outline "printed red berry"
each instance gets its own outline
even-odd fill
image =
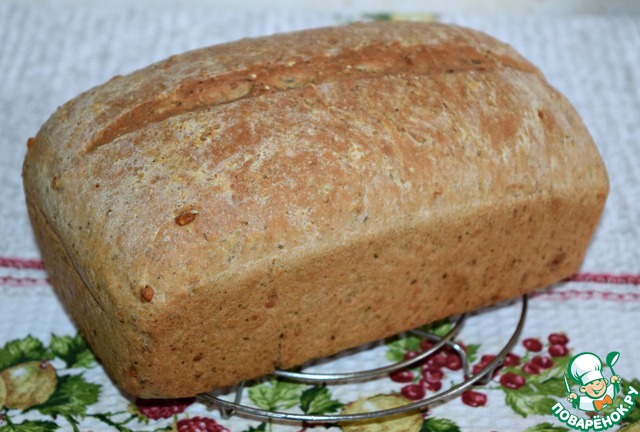
[[[428,372],[442,372],[442,368],[438,366],[432,364],[424,363],[422,366],[422,373],[424,374]]]
[[[405,383],[410,382],[413,380],[414,376],[413,372],[409,370],[400,370],[389,373],[389,376],[392,381],[400,383]]]
[[[540,367],[533,363],[529,362],[524,365],[523,364],[522,370],[523,372],[531,375],[537,375],[541,373]]]
[[[513,390],[521,389],[526,383],[526,379],[520,375],[513,373],[509,372],[501,376],[500,381],[501,385],[506,388]]]
[[[551,368],[554,364],[553,360],[550,357],[546,356],[539,355],[532,357],[531,362],[541,369],[547,369]]]
[[[462,402],[467,405],[473,407],[477,407],[486,405],[487,400],[487,396],[483,393],[472,390],[462,392]]]
[[[439,391],[442,387],[442,382],[440,381],[434,382],[430,382],[426,381],[424,378],[420,380],[420,384],[425,388],[434,392],[435,392]]]
[[[475,375],[476,375],[483,370],[486,365],[480,364],[475,364],[472,369],[472,374]]]
[[[488,366],[488,364],[496,358],[496,356],[491,354],[487,354],[482,356],[480,362],[472,367],[472,372],[474,375],[477,374]],[[497,376],[499,372],[503,365],[499,365],[501,366],[496,367],[493,373],[493,377]]]
[[[429,365],[438,367],[442,368],[442,367],[446,366],[447,356],[443,353],[439,352],[435,354],[428,357],[427,364]]]
[[[452,346],[448,345],[444,345],[442,349],[442,351],[445,355],[446,356],[456,353],[456,351]]]
[[[440,382],[444,376],[444,373],[441,371],[427,371],[424,375],[424,380],[429,383]]]
[[[172,417],[175,414],[182,413],[190,405],[195,401],[195,398],[171,399],[145,399],[139,398],[134,402],[139,411],[143,416],[153,420],[164,419]]]
[[[219,424],[214,420],[210,418],[198,417],[191,417],[193,418],[184,419],[177,421],[177,428],[178,432],[230,432],[228,429]]]
[[[422,342],[421,340],[420,347],[421,351],[426,351],[432,348],[434,344],[429,340],[423,340]]]
[[[418,384],[410,384],[401,388],[401,393],[403,396],[410,400],[416,401],[424,398],[426,394],[424,387]]]
[[[540,352],[543,348],[542,344],[540,340],[535,338],[528,338],[523,340],[523,344],[525,348],[529,351],[536,352]]]
[[[473,366],[472,370],[472,374],[475,375],[479,373],[488,366],[486,365],[488,364],[481,364],[481,363]],[[497,376],[502,368],[503,367],[498,367],[494,370],[493,375],[493,377]]]
[[[521,362],[521,357],[517,355],[512,353],[508,353],[505,357],[503,363],[504,366],[518,366]]]
[[[480,362],[481,363],[485,365],[489,364],[492,361],[496,358],[496,356],[491,354],[486,354],[482,356]]]
[[[407,360],[415,358],[419,353],[415,351],[407,351],[403,356],[403,360]]]
[[[558,344],[563,345],[567,345],[569,341],[568,337],[564,334],[557,333],[553,333],[548,336],[549,343],[553,345]]]
[[[445,367],[453,371],[461,370],[462,366],[462,361],[457,353],[453,353],[453,354],[448,355],[446,359],[446,363]]]
[[[553,357],[560,357],[565,356],[569,353],[569,349],[564,345],[556,344],[549,346],[549,354]]]

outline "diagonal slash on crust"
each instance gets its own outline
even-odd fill
[[[207,78],[186,80],[171,91],[157,94],[153,99],[142,103],[123,113],[97,132],[83,150],[81,154],[87,154],[119,137],[139,130],[150,124],[161,122],[172,117],[248,98],[253,98],[272,93],[286,91],[310,85],[405,75],[409,77],[466,72],[489,72],[502,68],[509,68],[535,74],[541,74],[537,69],[515,58],[465,46],[453,48],[449,46],[427,46],[423,45],[403,46],[397,42],[390,44],[373,44],[357,50],[344,50],[331,57],[318,57],[305,61],[290,59],[280,63],[261,64],[242,70]]]

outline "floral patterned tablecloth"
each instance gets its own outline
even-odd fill
[[[432,431],[562,431],[590,423],[593,429],[603,424],[610,430],[640,431],[640,411],[633,391],[640,388],[640,331],[637,320],[640,310],[639,188],[640,87],[640,17],[569,17],[443,16],[438,19],[478,28],[510,43],[540,67],[552,83],[568,96],[583,116],[601,150],[611,176],[611,193],[604,215],[581,271],[570,279],[531,296],[528,315],[520,337],[490,381],[422,411],[385,422],[342,424],[288,424],[237,415],[227,418],[198,399],[160,401],[128,399],[110,382],[54,296],[32,237],[22,197],[20,170],[26,142],[56,107],[88,87],[172,54],[196,47],[256,35],[344,22],[358,18],[339,14],[316,14],[286,11],[256,14],[208,9],[91,8],[80,6],[36,7],[10,2],[0,5],[0,97],[3,103],[0,107],[0,241],[0,431],[238,431],[278,431],[323,430],[368,431],[399,430]],[[311,414],[350,412],[360,407],[389,407],[435,395],[462,380],[461,359],[456,351],[445,346],[414,367],[367,382],[345,385],[315,386],[268,378],[249,384],[243,393],[243,402],[256,407]],[[515,300],[470,315],[456,340],[465,351],[474,373],[490,362],[512,334],[520,314],[521,302]],[[400,335],[310,366],[315,371],[348,371],[379,366],[418,355],[433,344],[412,335]],[[564,378],[572,359],[589,351],[602,359],[602,378],[620,377],[622,385],[614,399],[603,408],[585,411],[571,407],[566,393],[583,394],[582,384]],[[453,326],[446,320],[428,327],[434,334],[442,334]],[[394,14],[379,14],[368,18],[396,19]],[[408,18],[433,19],[427,14],[413,14]],[[608,353],[619,353],[615,361]]]

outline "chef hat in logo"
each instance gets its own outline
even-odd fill
[[[599,357],[591,353],[582,353],[572,359],[571,363],[569,364],[568,371],[573,380],[584,385],[586,385],[595,380],[604,379],[601,371],[602,369],[602,363]]]

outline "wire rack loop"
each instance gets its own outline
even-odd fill
[[[363,421],[398,415],[403,413],[422,410],[435,403],[457,396],[473,386],[485,384],[492,379],[494,371],[502,365],[504,358],[519,338],[526,319],[528,300],[526,295],[522,297],[520,318],[512,335],[501,351],[483,369],[472,375],[470,371],[469,362],[464,349],[452,339],[459,333],[466,319],[466,315],[461,315],[449,333],[442,337],[417,329],[411,331],[411,333],[436,342],[431,348],[415,357],[386,366],[368,370],[344,373],[320,374],[278,370],[274,372],[276,376],[299,382],[319,384],[331,384],[353,382],[376,378],[401,369],[409,367],[423,361],[430,355],[446,345],[455,350],[460,356],[463,366],[464,381],[424,399],[394,408],[362,413],[312,415],[278,411],[270,411],[242,404],[241,400],[245,382],[236,385],[234,401],[226,400],[209,393],[199,395],[201,399],[219,408],[223,417],[227,418],[237,412],[262,419],[270,419],[293,422],[324,423],[338,423]]]

